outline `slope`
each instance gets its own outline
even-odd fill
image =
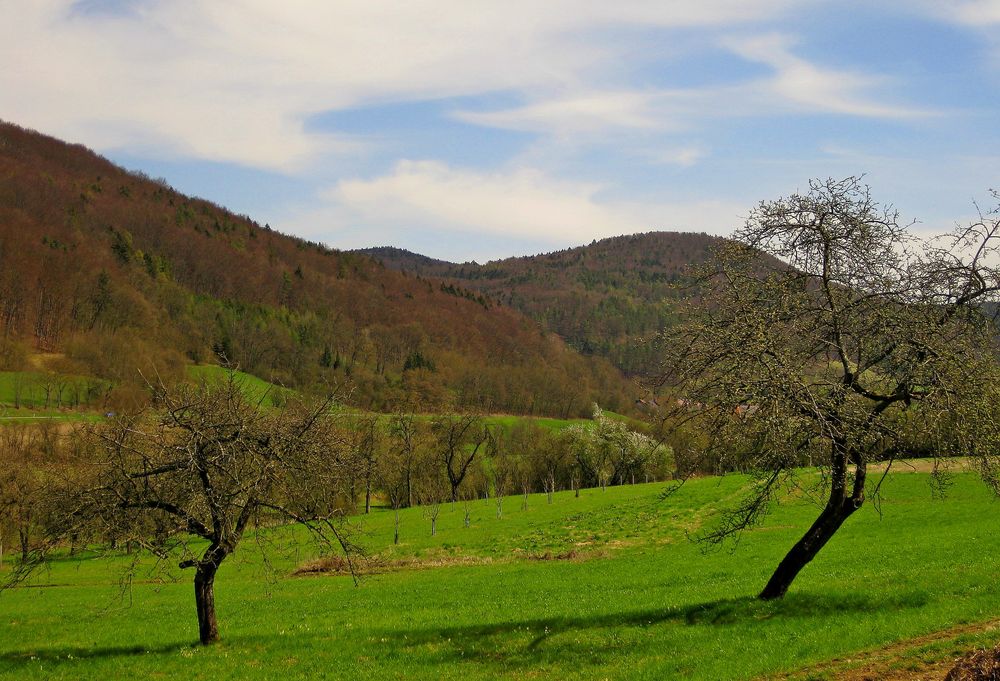
[[[588,414],[591,400],[621,409],[629,386],[609,364],[584,358],[515,310],[422,278],[388,270],[364,255],[342,252],[285,235],[208,202],[184,196],[158,180],[124,170],[79,145],[73,145],[9,124],[0,124],[0,370],[23,370],[28,355],[42,350],[59,359],[52,369],[67,374],[95,375],[115,383],[120,402],[140,399],[136,368],[156,369],[161,375],[182,376],[185,363],[216,363],[220,356],[269,381],[301,389],[324,389],[332,384],[347,385],[353,402],[365,408],[388,409],[403,405],[431,409],[454,405],[486,410],[561,416]]]
[[[651,232],[596,241],[588,245],[541,255],[505,259],[481,265],[474,263],[455,264],[432,259],[400,249],[383,247],[361,250],[391,268],[416,275],[441,277],[460,290],[470,290],[514,307],[537,320],[544,328],[561,336],[574,348],[586,354],[606,357],[628,374],[644,374],[654,367],[656,358],[642,340],[673,322],[672,303],[678,299],[686,267],[705,261],[721,239],[704,234],[667,232]]]

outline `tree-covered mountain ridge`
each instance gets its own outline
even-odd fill
[[[647,338],[675,322],[675,303],[685,294],[686,272],[690,266],[704,263],[723,239],[702,233],[653,232],[595,240],[591,244],[538,255],[507,258],[482,264],[446,262],[393,247],[377,247],[358,250],[378,260],[390,268],[413,275],[440,277],[458,289],[473,291],[522,311],[584,354],[606,357],[628,374],[641,375],[655,369],[656,358]]]
[[[0,371],[21,369],[38,352],[56,358],[53,370],[102,377],[119,387],[120,400],[136,394],[137,369],[148,368],[164,375],[182,375],[185,364],[219,362],[221,357],[262,378],[302,390],[325,390],[337,384],[355,405],[374,410],[458,408],[560,416],[588,415],[594,400],[615,410],[632,402],[630,384],[604,359],[583,356],[523,314],[468,286],[460,288],[426,276],[393,271],[362,254],[340,251],[281,233],[212,203],[180,194],[164,182],[117,166],[88,149],[0,121]]]

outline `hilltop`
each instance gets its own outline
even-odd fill
[[[517,309],[538,321],[543,328],[562,337],[571,346],[584,354],[606,357],[628,374],[645,374],[655,366],[655,358],[642,340],[670,325],[674,319],[673,305],[680,297],[687,267],[704,262],[722,239],[704,234],[672,232],[651,232],[600,240],[584,246],[533,256],[516,257],[485,263],[450,263],[396,248],[370,248],[357,251],[377,259],[391,269],[414,275],[440,277],[455,286],[469,289]]]

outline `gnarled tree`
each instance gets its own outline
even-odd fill
[[[330,421],[331,398],[311,405],[290,405],[278,411],[248,401],[238,380],[231,375],[228,380],[168,389],[162,385],[152,386],[155,407],[102,425],[91,432],[92,472],[85,480],[74,480],[53,494],[54,521],[49,546],[70,531],[108,540],[114,545],[128,543],[144,547],[162,558],[178,559],[181,568],[193,568],[200,642],[207,645],[219,639],[214,596],[215,576],[222,562],[235,552],[247,533],[290,520],[305,525],[322,546],[351,553],[352,547],[344,535],[338,499],[343,499],[349,450]]]
[[[809,192],[758,205],[735,236],[700,273],[699,300],[687,312],[687,322],[661,338],[666,359],[662,383],[671,387],[674,422],[695,422],[708,437],[699,455],[715,458],[722,468],[757,473],[752,491],[706,539],[720,540],[757,524],[803,465],[820,464],[826,504],[814,523],[781,562],[760,595],[764,599],[782,598],[798,573],[878,487],[867,478],[868,464],[911,453],[915,442],[936,453],[952,453],[959,441],[967,454],[977,448],[954,414],[975,412],[985,397],[975,388],[986,371],[994,375],[995,329],[982,308],[999,289],[997,221],[982,220],[943,239],[919,242],[909,235],[892,208],[878,205],[858,178],[810,182]]]

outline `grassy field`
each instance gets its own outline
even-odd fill
[[[91,377],[56,374],[37,371],[22,371],[18,372],[0,372],[0,408],[46,409],[53,410],[58,407],[85,406],[94,399],[102,395],[107,386],[106,382]]]
[[[291,576],[311,554],[291,547],[267,571],[251,542],[219,572],[217,595],[223,643],[207,649],[198,647],[190,574],[177,584],[140,571],[124,599],[119,585],[120,561],[84,555],[61,559],[26,587],[0,594],[0,678],[372,678],[650,678],[744,679],[774,675],[961,624],[987,621],[1000,615],[1000,532],[996,531],[1000,508],[973,475],[958,475],[945,500],[933,500],[925,473],[893,473],[886,485],[881,516],[869,505],[857,514],[804,572],[781,603],[761,603],[752,598],[778,560],[818,511],[803,499],[783,506],[733,551],[704,553],[684,535],[708,522],[719,505],[736,496],[745,480],[737,476],[693,481],[663,502],[656,484],[557,494],[550,506],[543,495],[505,500],[503,519],[496,519],[494,501],[471,502],[472,527],[463,527],[464,506],[444,507],[433,539],[420,508],[402,512],[402,546],[391,546],[392,514],[381,510],[361,520],[363,541],[387,566],[356,585],[345,575]],[[293,533],[285,530],[273,538],[290,545]]]
[[[99,379],[76,376],[61,376],[45,372],[26,371],[22,372],[0,372],[0,423],[27,422],[48,419],[67,421],[98,421],[104,416],[94,406],[84,403],[69,411],[73,390],[84,391],[83,386],[94,385],[106,390],[107,384]],[[279,407],[296,394],[293,390],[271,383],[251,374],[235,370],[235,379],[241,386],[248,399],[268,407]],[[560,430],[575,424],[591,424],[590,419],[566,419],[509,415],[487,416],[487,423],[502,426],[508,430],[518,423],[527,422],[548,430]],[[218,365],[189,365],[186,373],[192,381],[224,381],[228,375],[228,370]],[[62,390],[63,409],[57,409],[58,390]],[[629,418],[610,412],[604,412],[610,417],[625,420]],[[353,410],[345,410],[345,416],[349,417]],[[430,419],[433,415],[420,415],[424,419]],[[48,386],[48,399],[46,399],[46,386]]]
[[[240,371],[233,371],[234,379],[240,386],[245,396],[252,402],[260,402],[265,406],[281,406],[293,391],[269,382],[251,374]],[[227,380],[230,370],[218,365],[188,365],[187,370],[188,377],[196,381],[220,382]]]

